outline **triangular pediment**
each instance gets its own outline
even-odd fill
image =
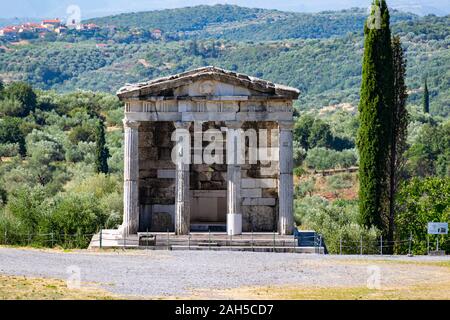
[[[262,96],[278,98],[297,99],[300,93],[297,89],[277,84],[264,80],[214,67],[204,67],[198,69],[141,83],[127,85],[119,90],[117,94],[121,100],[134,99],[143,99],[151,97],[184,97],[189,96],[193,97],[200,96]]]

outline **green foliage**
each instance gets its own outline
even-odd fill
[[[295,186],[295,198],[298,199],[303,198],[308,195],[312,197],[312,193],[315,191],[316,179],[313,177],[305,181],[303,181]]]
[[[342,189],[346,189],[351,188],[354,184],[353,176],[351,174],[345,173],[341,173],[343,174],[336,174],[327,178],[327,183],[330,189],[334,191],[338,191]]]
[[[359,109],[360,113],[360,128],[358,132],[359,168],[360,188],[359,192],[361,220],[368,227],[375,226],[380,229],[384,228],[382,218],[385,214],[383,206],[383,193],[386,187],[386,176],[388,153],[390,141],[392,121],[391,110],[393,106],[394,94],[393,62],[392,58],[391,37],[389,22],[389,12],[385,1],[374,0],[372,11],[364,28],[365,37],[361,94]],[[381,16],[378,27],[377,16],[379,11]]]
[[[13,143],[17,143],[19,147],[19,152],[21,156],[26,156],[25,140],[24,135],[21,129],[22,121],[20,118],[8,117],[3,117],[0,121],[0,143],[2,144]]]
[[[296,123],[294,130],[294,135],[295,139],[306,151],[313,148],[327,148],[341,151],[345,149],[350,149],[354,147],[354,144],[348,138],[335,137],[332,132],[331,126],[320,119],[315,118],[307,114],[304,115],[299,117],[299,119]]]
[[[0,228],[3,232],[7,230],[9,234],[8,243],[23,244],[31,244],[41,246],[51,246],[50,235],[53,235],[53,245],[60,245],[64,247],[87,247],[93,234],[101,228],[114,228],[121,223],[122,204],[120,184],[118,179],[103,175],[98,175],[79,180],[77,184],[72,183],[65,192],[61,192],[53,196],[47,188],[41,186],[31,187],[20,187],[11,193],[7,204],[4,210],[0,212]]]
[[[299,88],[302,92],[298,105],[302,110],[313,109],[345,103],[357,106],[361,81],[361,56],[363,52],[363,39],[361,33],[365,11],[358,9],[339,12],[311,14],[272,12],[263,13],[264,18],[260,17],[257,10],[249,12],[250,16],[256,14],[256,18],[248,20],[248,26],[242,25],[242,21],[220,22],[201,30],[189,31],[179,39],[177,34],[158,42],[146,39],[135,42],[126,40],[132,31],[119,29],[117,33],[127,41],[117,43],[115,34],[106,33],[104,38],[81,38],[74,43],[62,38],[57,42],[33,41],[28,45],[14,46],[14,50],[8,50],[0,55],[0,73],[11,74],[14,79],[27,81],[35,87],[43,89],[53,89],[63,92],[81,90],[103,91],[113,93],[123,84],[135,82],[172,74],[205,65],[214,65],[260,77]],[[409,21],[422,37],[402,32],[402,41],[408,54],[407,84],[411,92],[409,103],[419,104],[422,98],[423,74],[426,69],[431,96],[431,113],[446,116],[449,111],[449,75],[445,72],[450,55],[446,38],[428,40],[427,35],[432,32],[435,24],[444,25],[448,18],[439,16],[434,19],[421,18],[394,12],[392,21]],[[262,29],[260,34],[272,41],[259,41],[252,30],[245,34],[238,31],[245,27]],[[160,12],[145,13],[146,19],[136,19],[136,23],[145,24]],[[120,18],[125,24],[134,19],[131,14]],[[234,33],[232,37],[219,39],[223,33]],[[210,16],[210,20],[221,20],[224,16]],[[107,43],[107,47],[99,48],[97,42]],[[449,36],[448,28],[442,28],[443,35]],[[170,23],[176,30],[176,23],[171,16]],[[220,8],[211,13],[221,15]],[[183,9],[194,15],[196,10]],[[167,11],[164,16],[170,15],[172,11]]]
[[[95,133],[93,129],[85,125],[81,125],[76,127],[69,133],[69,134],[68,138],[71,143],[75,145],[76,145],[80,142],[93,142],[96,140]]]
[[[423,98],[423,112],[425,113],[429,113],[430,111],[430,99],[428,87],[427,80],[425,79],[424,89]]]
[[[106,174],[109,172],[108,163],[108,159],[110,156],[108,148],[106,146],[105,134],[105,130],[103,121],[99,118],[96,130],[96,156],[95,165],[97,173],[102,173]]]
[[[406,160],[405,157],[405,152],[407,148],[408,125],[410,120],[409,114],[406,108],[407,95],[407,88],[405,83],[406,73],[406,61],[399,36],[394,36],[392,40],[394,79],[394,102],[391,109],[392,121],[392,127],[390,140],[387,177],[388,183],[386,202],[388,209],[387,215],[384,219],[386,233],[388,241],[394,241],[395,223],[395,198],[400,184],[405,175],[404,168]],[[389,253],[393,252],[389,248]]]
[[[411,234],[413,238],[412,249],[414,254],[425,254],[427,251],[427,222],[446,222],[450,223],[450,181],[448,177],[442,178],[433,178],[431,177],[426,179],[414,178],[403,185],[398,196],[399,213],[396,219],[397,231],[397,238],[400,240],[408,239]],[[448,253],[450,250],[450,242],[439,236],[440,247]],[[405,246],[398,246],[396,249],[397,253],[405,253],[409,249]],[[432,236],[431,241],[435,241],[436,236]]]
[[[31,86],[26,83],[20,82],[13,82],[6,87],[3,91],[2,95],[3,99],[0,103],[0,115],[7,116],[15,116],[22,117],[27,116],[30,112],[34,111],[37,105],[36,95]]]
[[[418,135],[406,154],[407,162],[407,169],[410,176],[415,176],[424,177],[437,175],[443,177],[450,175],[450,120],[442,124],[424,124],[419,131]]]
[[[358,161],[356,153],[353,149],[349,150],[339,151],[323,148],[314,148],[309,150],[306,158],[305,163],[309,168],[318,170],[322,170],[340,168],[348,168],[357,165],[357,161]]]
[[[295,201],[295,220],[301,229],[314,230],[320,233],[324,236],[325,242],[330,253],[338,254],[340,251],[340,240],[342,239],[344,247],[342,252],[348,254],[360,252],[359,245],[362,236],[365,247],[364,253],[377,253],[377,238],[380,233],[376,228],[367,229],[358,223],[359,217],[357,202],[349,201],[340,201],[330,202],[322,198],[316,196],[308,197],[310,196]]]

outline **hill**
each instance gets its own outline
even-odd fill
[[[199,6],[176,9],[123,14],[88,20],[87,23],[94,23],[103,27],[112,26],[124,29],[131,29],[135,28],[145,30],[160,29],[169,37],[173,38],[222,39],[239,41],[243,40],[258,41],[276,40],[298,38],[323,38],[334,36],[344,35],[350,32],[362,32],[361,28],[367,15],[366,9],[357,8],[339,11],[329,11],[317,13],[308,13],[286,12],[274,10],[246,8],[230,5],[215,5],[213,6]],[[413,21],[417,19],[416,15],[393,10],[392,22],[405,21]]]
[[[109,92],[114,92],[126,82],[135,82],[184,71],[198,66],[213,65],[264,78],[296,87],[303,91],[298,105],[303,109],[314,109],[346,103],[356,107],[359,97],[363,38],[361,32],[365,15],[364,10],[359,9],[311,14],[303,14],[271,10],[244,8],[226,5],[217,5],[119,15],[91,20],[105,28],[114,24],[118,30],[103,29],[98,32],[78,35],[70,34],[50,39],[38,39],[19,44],[0,43],[0,80],[24,80],[41,89],[53,89],[64,92],[80,89]],[[450,96],[449,80],[450,54],[449,44],[450,30],[450,16],[442,17],[429,16],[421,18],[413,15],[393,12],[393,32],[400,35],[407,54],[408,62],[407,79],[410,92],[410,103],[420,104],[423,80],[427,75],[432,97],[431,109],[434,114],[448,115]],[[162,40],[148,38],[133,26],[149,29],[158,28],[164,31]]]

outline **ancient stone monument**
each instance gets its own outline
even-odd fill
[[[118,91],[118,97],[125,103],[124,208],[123,224],[120,228],[121,233],[126,236],[144,232],[164,232],[168,230],[178,235],[184,235],[196,231],[226,232],[230,235],[237,235],[243,232],[277,232],[282,235],[292,234],[294,225],[293,218],[293,102],[300,95],[298,90],[241,74],[212,67],[204,67],[187,72],[142,83],[125,86]]]

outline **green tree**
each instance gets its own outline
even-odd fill
[[[392,109],[392,126],[390,148],[389,169],[388,173],[389,183],[389,190],[388,198],[389,214],[387,218],[387,241],[394,241],[395,213],[395,199],[399,185],[404,174],[404,168],[406,161],[404,154],[407,148],[407,141],[409,118],[408,112],[406,108],[407,95],[407,88],[405,83],[406,71],[406,60],[404,57],[404,52],[401,45],[400,37],[395,36],[392,41],[394,76],[394,103]]]
[[[107,159],[110,157],[109,150],[106,145],[105,132],[105,126],[103,121],[99,118],[96,130],[96,154],[95,167],[97,173],[101,173],[108,174],[109,171]]]
[[[15,82],[8,85],[4,90],[4,96],[9,99],[13,101],[15,100],[19,102],[22,108],[16,112],[14,116],[23,117],[27,116],[30,112],[35,110],[37,105],[37,97],[31,86],[26,83],[22,82]]]
[[[0,120],[0,143],[4,144],[7,143],[17,143],[19,147],[19,153],[22,157],[26,157],[25,137],[21,129],[22,121],[20,118],[9,117],[5,117]]]
[[[309,141],[310,132],[315,120],[312,116],[306,115],[300,117],[298,121],[297,121],[294,129],[294,133],[295,141],[298,141],[300,144],[300,146],[307,150],[310,148]]]
[[[357,141],[360,157],[359,175],[360,181],[359,201],[361,221],[366,227],[375,226],[383,231],[384,202],[386,195],[386,177],[388,154],[391,133],[391,112],[394,96],[394,84],[390,27],[388,6],[384,0],[374,0],[371,13],[367,20],[364,29],[365,36],[361,91],[359,108],[360,114],[360,126]]]
[[[333,138],[330,127],[329,125],[320,120],[316,119],[313,124],[311,128],[310,134],[308,140],[308,145],[312,148],[317,147],[330,148],[333,143]]]
[[[409,175],[423,177],[438,175],[444,177],[450,175],[450,120],[440,125],[428,123],[422,126],[416,139],[407,152],[407,167]]]
[[[429,113],[430,109],[430,103],[429,92],[428,88],[427,79],[425,79],[424,89],[423,98],[423,112],[425,113]]]
[[[400,209],[396,218],[396,236],[397,240],[403,240],[408,239],[411,234],[414,240],[412,244],[413,253],[418,254],[425,254],[427,251],[427,222],[450,222],[450,179],[444,178],[430,177],[423,179],[419,178],[415,178],[404,184],[400,190],[398,197],[398,201]],[[450,242],[445,242],[441,241],[440,247],[448,253],[450,249]],[[396,253],[406,253],[408,249],[406,246],[397,246]]]

